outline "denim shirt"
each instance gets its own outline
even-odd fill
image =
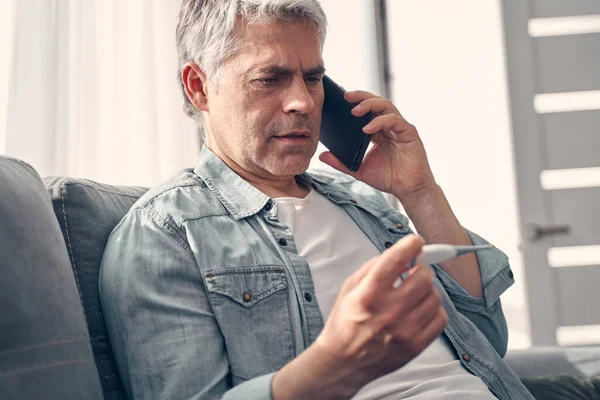
[[[120,374],[131,399],[270,399],[272,376],[314,342],[324,325],[308,263],[297,252],[291,230],[276,219],[276,206],[269,197],[241,178],[207,148],[202,148],[198,168],[186,170],[165,184],[146,193],[115,228],[108,241],[100,270],[100,290],[103,310]],[[436,281],[449,321],[444,334],[464,366],[484,381],[499,399],[533,399],[502,359],[507,346],[507,329],[499,297],[514,281],[506,256],[499,249],[478,253],[484,292],[483,298],[473,297],[446,273],[435,265]],[[296,177],[301,183],[312,187],[344,210],[381,252],[410,232],[407,218],[389,206],[379,192],[345,175],[331,176],[308,173]],[[473,244],[485,244],[485,240],[468,231]]]

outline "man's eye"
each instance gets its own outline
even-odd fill
[[[320,83],[322,79],[322,77],[318,76],[312,76],[314,77],[310,77],[306,78],[306,80],[309,84],[314,85],[316,85]]]
[[[276,78],[261,78],[257,80],[262,86],[273,86],[275,83],[276,85],[277,80]]]

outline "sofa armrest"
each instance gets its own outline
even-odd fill
[[[0,156],[0,302],[2,306],[0,320],[0,398],[4,400],[29,399],[80,399],[99,400],[103,398],[79,294],[61,231],[52,208],[51,201],[37,172],[30,166],[16,159]]]
[[[600,376],[600,346],[582,347],[559,347],[536,347],[525,350],[517,350],[509,351],[505,358],[507,363],[520,379],[540,376],[546,376],[562,374],[568,374],[580,376]]]

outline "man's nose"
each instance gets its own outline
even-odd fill
[[[290,84],[286,93],[283,104],[285,113],[292,113],[296,112],[304,114],[310,113],[315,108],[315,102],[303,78],[298,79],[294,79]]]

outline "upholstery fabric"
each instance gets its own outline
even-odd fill
[[[134,203],[147,189],[136,187],[112,186],[87,180],[58,177],[51,177],[43,179],[52,200],[52,205],[62,231],[85,312],[93,352],[100,376],[103,391],[106,399],[119,400],[127,398],[117,371],[107,333],[101,308],[98,290],[98,277],[100,264],[107,238],[114,227]]]
[[[600,346],[590,346],[588,347],[574,347],[570,348],[552,347],[535,347],[525,350],[514,350],[508,353],[506,357],[507,363],[520,378],[528,378],[564,374],[570,374],[585,377],[589,377],[593,376],[600,377]]]
[[[51,205],[50,199],[38,174],[32,167],[18,160],[0,156],[0,304],[2,308],[0,315],[0,398],[4,400],[52,399],[69,400],[87,399],[94,400],[103,398],[86,327],[85,318],[63,238]]]

